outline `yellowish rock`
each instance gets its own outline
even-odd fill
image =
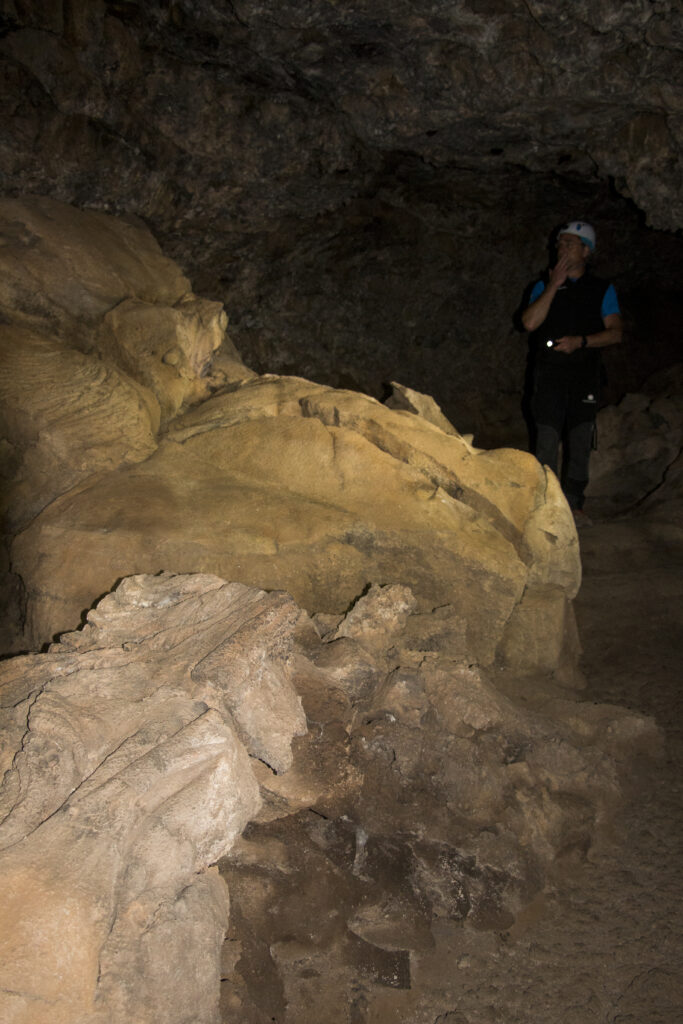
[[[130,471],[123,468],[54,502],[14,543],[14,558],[29,591],[30,644],[40,643],[52,633],[71,627],[91,601],[120,577],[137,571],[156,572],[169,567],[185,572],[209,572],[268,589],[286,589],[308,611],[342,611],[371,581],[409,584],[428,604],[452,603],[466,620],[476,657],[492,660],[502,629],[523,591],[527,570],[511,542],[466,503],[447,493],[422,470],[392,456],[354,429],[323,424],[317,417],[267,416],[197,431],[182,442],[167,439],[147,461]],[[377,417],[396,415],[367,399]],[[210,419],[212,401],[203,407]]]
[[[22,326],[0,326],[0,401],[2,405],[5,436],[13,451],[14,471],[11,486],[3,490],[3,510],[13,526],[23,524],[55,497],[96,473],[112,470],[119,465],[144,460],[155,450],[159,416],[158,403],[151,392],[120,371],[112,361],[91,358],[74,349],[66,348],[57,339]]]

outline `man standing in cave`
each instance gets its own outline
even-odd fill
[[[601,378],[601,348],[621,342],[623,322],[614,286],[590,273],[589,262],[595,250],[596,239],[593,227],[583,221],[571,221],[559,229],[556,240],[557,258],[546,279],[537,280],[532,289],[529,304],[522,314],[523,325],[530,333],[535,354],[534,385],[531,408],[536,428],[535,454],[540,462],[557,471],[559,444],[563,442],[562,486],[578,526],[591,524],[583,509]]]

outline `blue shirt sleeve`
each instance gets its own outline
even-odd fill
[[[543,280],[538,280],[533,287],[531,293],[529,300],[528,305],[531,305],[542,294],[545,289],[545,284]]]
[[[601,309],[601,314],[603,319],[608,315],[620,313],[620,308],[615,288],[611,283],[604,294]]]

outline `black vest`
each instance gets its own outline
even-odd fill
[[[542,362],[565,361],[559,364],[579,373],[599,371],[601,353],[598,349],[584,348],[567,355],[556,352],[546,341],[574,335],[582,336],[598,333],[605,329],[601,310],[603,298],[608,286],[607,282],[588,273],[573,281],[568,278],[555,295],[545,321],[531,336],[538,359]]]

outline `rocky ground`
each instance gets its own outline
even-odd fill
[[[683,1016],[683,839],[681,828],[683,805],[683,721],[680,684],[683,649],[681,546],[656,542],[645,520],[634,518],[599,522],[581,534],[585,578],[577,602],[589,698],[616,703],[655,716],[666,737],[662,760],[632,763],[625,807],[616,816],[613,830],[587,856],[563,863],[545,893],[508,932],[498,934],[462,929],[451,937],[453,961],[433,964],[433,1001],[401,1016],[392,1016],[385,1006],[369,1012],[365,1020],[378,1024],[392,1020],[422,1024],[633,1024],[672,1024]]]
[[[521,912],[512,926],[503,931],[445,918],[431,923],[435,943],[431,951],[414,943],[408,984],[359,975],[342,1004],[333,979],[315,971],[299,972],[298,986],[287,992],[285,1020],[331,1024],[502,1024],[673,1024],[683,1013],[683,843],[681,836],[683,737],[679,671],[683,658],[681,546],[677,527],[661,527],[639,516],[600,521],[580,533],[585,577],[576,606],[584,648],[583,666],[588,682],[586,700],[615,703],[656,717],[665,741],[660,758],[634,759],[624,766],[625,803],[589,850],[570,850],[551,873],[543,893]],[[224,1021],[235,1021],[234,1006],[223,1000]]]

